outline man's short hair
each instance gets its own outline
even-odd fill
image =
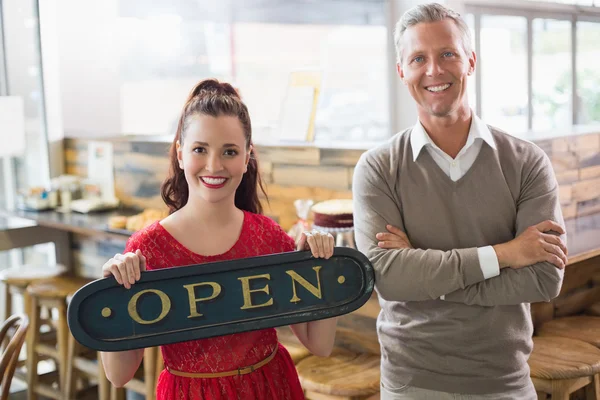
[[[429,3],[427,4],[421,4],[414,7],[405,12],[396,24],[394,32],[394,39],[396,51],[397,62],[401,64],[402,50],[402,38],[405,31],[410,27],[420,23],[428,23],[441,21],[445,19],[450,19],[454,21],[461,33],[464,51],[468,57],[473,52],[472,47],[471,34],[469,28],[463,18],[455,11],[438,3]]]

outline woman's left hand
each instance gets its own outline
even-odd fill
[[[297,244],[297,250],[310,250],[315,258],[323,258],[328,259],[333,255],[334,245],[334,239],[331,234],[323,231],[311,230],[313,231],[304,231],[301,236]]]

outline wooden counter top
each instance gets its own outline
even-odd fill
[[[568,255],[569,265],[583,261],[600,255],[600,213],[578,217],[565,221],[567,233],[567,245],[569,253]]]
[[[130,216],[138,213],[138,211],[127,209],[119,209],[117,210],[85,214],[74,212],[65,213],[54,211],[32,211],[16,210],[10,211],[4,210],[0,210],[0,216],[5,216],[7,220],[11,217],[16,217],[32,221],[41,226],[84,235],[93,236],[99,236],[122,240],[126,240],[133,232],[125,230],[114,229],[108,228],[108,221],[110,217],[118,215]]]

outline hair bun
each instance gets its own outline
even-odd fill
[[[193,90],[190,97],[193,97],[211,94],[212,95],[221,95],[234,97],[240,100],[240,95],[236,90],[231,84],[219,81],[215,79],[205,79],[207,80],[200,81]]]

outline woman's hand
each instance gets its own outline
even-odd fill
[[[337,321],[337,317],[330,318],[291,325],[292,330],[302,344],[313,354],[323,357],[329,356],[333,348],[335,337]],[[310,250],[315,258],[323,258],[328,259],[333,255],[334,245],[334,237],[329,233],[315,230],[303,232],[297,244],[297,250]]]
[[[376,239],[380,240],[378,241],[378,247],[386,249],[394,249],[413,248],[407,236],[403,231],[398,228],[391,225],[386,225],[387,232],[381,232],[376,234]]]
[[[139,280],[141,276],[141,271],[146,271],[146,259],[139,249],[135,253],[131,252],[124,254],[117,254],[103,265],[102,270],[102,277],[114,276],[118,283],[122,285],[128,290],[134,283]]]
[[[323,258],[328,259],[333,255],[334,245],[334,237],[329,233],[315,230],[303,232],[297,244],[297,250],[310,250],[315,258]]]

